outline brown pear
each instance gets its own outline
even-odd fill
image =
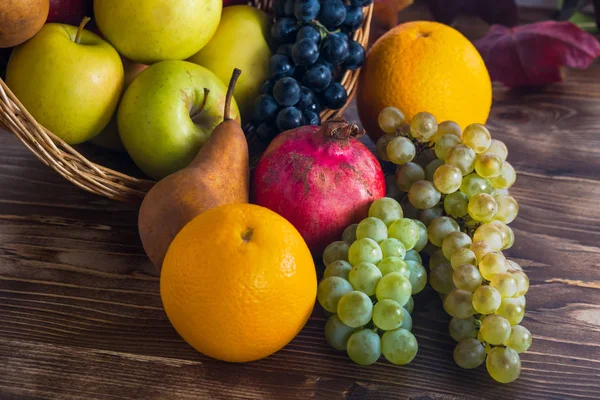
[[[49,0],[0,0],[0,48],[5,48],[19,45],[32,37],[39,31],[46,21],[49,11]]]
[[[228,88],[225,104],[224,121],[216,127],[195,158],[187,167],[166,177],[157,183],[146,195],[140,209],[138,223],[140,237],[146,253],[157,268],[161,269],[162,263],[169,246],[179,231],[193,218],[207,210],[225,204],[249,202],[249,162],[248,145],[243,131],[238,123],[230,117],[229,109],[236,81],[241,71],[235,69]],[[207,238],[212,233],[206,232]]]

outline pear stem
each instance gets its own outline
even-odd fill
[[[191,115],[190,116],[193,121],[204,109],[207,103],[208,96],[210,92],[210,89],[206,88],[204,88],[204,96],[203,101],[201,105],[197,111],[196,111]]]
[[[241,73],[241,69],[235,68],[232,74],[228,87],[226,95],[224,110],[224,120],[231,120],[230,113],[231,103],[236,83]]]
[[[75,43],[79,45],[80,41],[81,34],[85,26],[91,19],[92,18],[85,16],[87,17],[84,17],[78,27],[78,28],[75,39],[74,40]]]

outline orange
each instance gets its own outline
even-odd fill
[[[370,50],[361,71],[357,93],[357,104],[360,120],[373,141],[385,133],[378,128],[377,119],[379,112],[387,106],[395,106],[404,113],[409,122],[417,112],[426,111],[432,113],[438,121],[453,120],[463,128],[472,123],[485,123],[488,117],[492,101],[492,90],[490,78],[484,62],[476,49],[461,33],[449,26],[434,22],[424,21],[416,21],[402,24],[392,29],[377,40]]]
[[[223,361],[246,362],[264,358],[284,347],[296,336],[306,323],[313,309],[317,288],[315,267],[310,251],[299,233],[287,220],[266,208],[249,204],[234,204],[217,207],[199,215],[185,226],[170,245],[161,271],[160,290],[165,311],[176,330],[190,345],[203,354]]]

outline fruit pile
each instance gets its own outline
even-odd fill
[[[427,233],[425,225],[421,221],[404,218],[402,208],[396,200],[386,197],[374,201],[369,209],[369,217],[346,228],[340,241],[333,242],[324,250],[323,261],[326,266],[322,280],[318,287],[318,301],[326,311],[334,314],[328,320],[325,327],[325,339],[336,350],[346,350],[350,358],[357,364],[368,365],[377,361],[381,355],[394,364],[403,365],[411,362],[417,354],[418,346],[417,340],[411,332],[414,301],[412,296],[422,291],[427,283],[427,274],[418,251],[422,250],[427,243]]]
[[[359,69],[365,60],[365,51],[361,44],[352,39],[353,34],[362,24],[364,20],[363,7],[368,6],[374,0],[351,0],[347,6],[342,0],[275,0],[273,6],[276,17],[271,29],[272,38],[278,47],[275,55],[271,57],[269,64],[269,78],[260,87],[260,95],[255,101],[252,116],[252,129],[263,143],[269,143],[278,133],[304,125],[320,125],[319,113],[324,109],[336,110],[344,106],[348,98],[348,94],[340,81],[346,71]]]
[[[401,111],[393,107],[387,107],[380,112],[378,121],[380,128],[387,134],[378,140],[376,147],[379,157],[398,165],[395,176],[397,187],[406,194],[403,203],[405,213],[416,216],[427,226],[428,248],[431,286],[442,296],[444,309],[453,318],[450,324],[450,334],[458,343],[454,352],[455,363],[464,368],[475,368],[485,361],[488,372],[496,380],[505,384],[519,377],[521,365],[518,353],[526,351],[531,344],[531,335],[527,329],[519,325],[525,314],[525,295],[529,287],[528,277],[516,262],[506,259],[502,252],[514,244],[514,233],[508,225],[517,217],[518,204],[508,191],[516,179],[515,170],[507,160],[508,152],[503,142],[492,138],[485,126],[473,123],[463,130],[453,121],[438,122],[430,113],[420,112],[407,124]]]

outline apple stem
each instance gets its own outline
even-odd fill
[[[78,27],[78,28],[75,39],[74,40],[75,43],[78,44],[80,43],[80,37],[83,30],[85,26],[91,19],[92,18],[85,16],[87,17],[84,17]]]
[[[231,120],[230,113],[231,103],[236,83],[241,73],[241,69],[235,68],[232,74],[228,87],[226,95],[224,110],[224,120]]]

